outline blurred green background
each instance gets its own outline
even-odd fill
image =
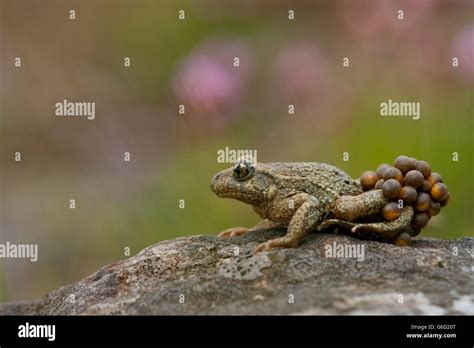
[[[42,297],[46,292],[84,277],[106,264],[130,257],[123,250],[130,247],[130,256],[146,246],[165,239],[198,234],[214,234],[233,226],[252,226],[259,218],[243,203],[216,198],[209,188],[211,176],[232,164],[217,163],[218,149],[257,149],[259,161],[316,161],[334,164],[355,177],[403,154],[428,161],[436,172],[441,173],[452,194],[450,204],[422,231],[422,236],[445,238],[473,236],[473,76],[473,1],[123,1],[0,1],[1,7],[1,163],[1,242],[39,244],[39,260],[0,260],[0,302]],[[54,103],[64,100],[96,102],[96,119],[55,117]],[[400,117],[383,118],[379,114],[379,104],[388,100],[421,102],[421,120]],[[14,162],[14,152],[22,152],[22,162]],[[14,67],[14,57],[21,57],[22,68]],[[76,199],[77,209],[69,209],[69,199]],[[131,162],[123,161],[124,151],[131,153]],[[288,114],[288,104],[295,105],[295,115]],[[452,67],[452,57],[458,57],[460,66]],[[69,19],[69,10],[76,10],[76,20]],[[295,20],[288,20],[288,10],[294,10]],[[131,67],[124,67],[124,57],[130,57]],[[184,115],[178,113],[181,103],[187,108]],[[399,9],[404,10],[404,20],[397,19]],[[343,67],[343,57],[349,57],[349,67]],[[179,199],[185,199],[185,209],[179,209]],[[185,20],[178,19],[180,9],[185,11]],[[349,152],[349,161],[343,161],[343,152]],[[458,152],[459,161],[452,161],[453,152]],[[234,57],[239,58],[239,67],[234,66]]]

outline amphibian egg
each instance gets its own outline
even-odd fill
[[[365,191],[372,189],[373,189],[376,183],[379,179],[375,171],[367,171],[362,174],[362,175],[360,179],[360,182],[363,189]]]
[[[439,182],[443,182],[441,175],[437,173],[431,173],[427,180],[431,183],[432,186]]]
[[[420,228],[424,228],[428,223],[429,221],[429,217],[427,213],[424,212],[420,213],[416,213],[412,221],[415,226]]]
[[[442,207],[446,206],[448,203],[450,196],[449,190],[447,195],[443,200],[439,201],[439,202],[441,206]]]
[[[400,216],[401,212],[401,210],[396,202],[389,202],[383,207],[382,212],[384,219],[390,221],[394,220]]]
[[[405,156],[401,155],[403,156],[398,156],[395,161],[395,168],[399,169],[403,174],[404,174],[413,169],[413,163],[410,159],[409,157]]]
[[[415,209],[420,212],[426,211],[430,206],[431,198],[429,194],[425,193],[420,193],[418,196],[415,206]]]
[[[444,200],[448,193],[448,189],[446,185],[442,183],[437,183],[432,187],[431,192],[431,197],[436,200],[439,201],[440,201]]]
[[[399,198],[403,200],[406,203],[410,205],[416,202],[418,194],[415,188],[414,188],[410,186],[403,186],[400,191]]]
[[[385,197],[390,198],[395,198],[399,195],[401,187],[400,183],[397,180],[393,179],[388,179],[383,183],[382,188],[382,192]]]
[[[402,233],[398,236],[396,238],[393,243],[398,246],[407,246],[411,244],[411,237],[408,233],[404,232],[405,233]]]
[[[440,213],[441,208],[441,204],[438,202],[431,201],[429,209],[426,212],[430,217],[435,216]]]
[[[428,180],[424,180],[422,187],[420,188],[422,192],[425,192],[430,193],[431,191],[432,185]]]
[[[392,167],[388,164],[386,163],[382,163],[384,164],[379,165],[376,171],[377,174],[379,178],[383,178],[384,177],[384,173],[386,169]]]
[[[377,189],[381,189],[384,182],[384,181],[385,180],[381,179],[376,182],[378,183],[376,183],[374,188]]]
[[[422,161],[417,161],[415,164],[414,169],[417,170],[422,173],[425,179],[428,178],[431,173],[431,168],[429,164],[425,161],[420,160]]]
[[[382,178],[386,181],[390,179],[394,179],[401,183],[403,179],[403,175],[401,171],[398,169],[394,167],[389,167],[391,168],[387,168],[384,172],[384,177]]]
[[[422,186],[424,181],[424,179],[423,175],[420,171],[416,170],[412,170],[405,174],[404,182],[405,184],[416,188]]]

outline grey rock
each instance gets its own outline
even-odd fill
[[[362,240],[340,234],[311,234],[298,249],[283,249],[253,255],[253,250],[260,242],[285,234],[284,229],[253,232],[227,241],[205,235],[180,238],[163,242],[147,247],[134,257],[104,267],[85,279],[54,291],[39,301],[0,305],[0,314],[82,315],[111,314],[125,315],[156,314],[300,314],[304,315],[323,314],[474,314],[474,271],[473,266],[474,238],[470,237],[453,240],[443,240],[422,238],[414,240],[412,246],[402,247],[371,241]],[[353,257],[328,257],[327,250],[334,243],[340,248],[364,247],[364,253]]]

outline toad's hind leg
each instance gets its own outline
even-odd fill
[[[409,225],[414,215],[413,207],[409,206],[405,206],[402,211],[400,216],[396,220],[391,221],[368,223],[357,223],[336,219],[327,220],[319,226],[319,230],[332,226],[338,226],[349,229],[354,233],[373,233],[380,234],[392,240]]]
[[[381,190],[371,190],[373,191],[368,191],[355,196],[341,196],[335,201],[330,209],[335,218],[347,221],[356,221],[359,219],[378,214],[383,207],[387,204],[388,200],[383,194]]]

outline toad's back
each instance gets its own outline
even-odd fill
[[[356,195],[362,193],[360,186],[346,173],[337,167],[323,163],[313,162],[276,162],[272,163],[258,163],[258,170],[273,178],[279,189],[288,193],[297,192],[305,192],[320,198],[328,197],[328,199],[337,197],[343,195]]]

